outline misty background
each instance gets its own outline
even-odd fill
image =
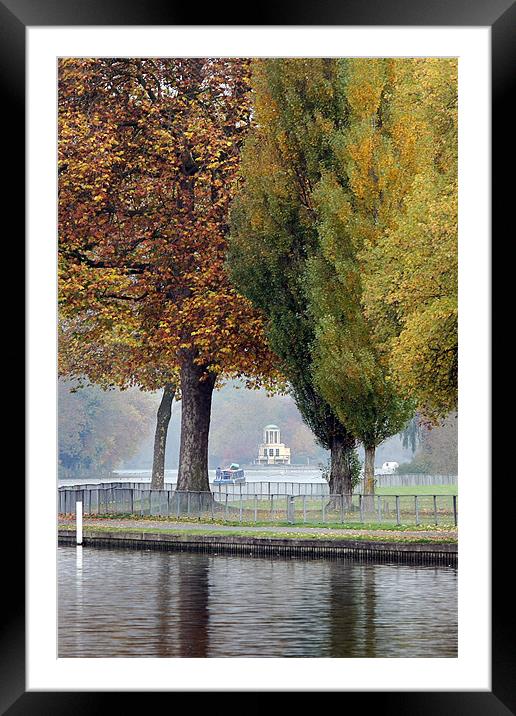
[[[122,391],[117,389],[105,391],[94,385],[77,389],[73,381],[59,380],[59,419],[58,434],[60,475],[69,475],[96,472],[108,472],[114,469],[151,470],[156,413],[161,397],[161,391],[150,393],[134,388]],[[265,390],[249,390],[240,381],[230,381],[214,393],[209,446],[209,468],[223,466],[233,461],[245,465],[253,464],[263,437],[263,427],[269,423],[277,424],[281,431],[281,441],[291,448],[291,463],[299,465],[325,464],[330,454],[317,444],[312,433],[304,423],[292,398],[285,395],[268,395]],[[412,445],[400,435],[393,436],[380,445],[376,454],[376,466],[380,467],[384,461],[397,461],[405,472],[423,472],[439,474],[457,474],[457,421],[455,415],[450,415],[441,427],[421,431]],[[181,401],[174,402],[168,433],[165,468],[174,469],[178,467],[181,409]],[[363,462],[363,450],[359,445],[358,454]]]

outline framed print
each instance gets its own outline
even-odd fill
[[[508,522],[499,480],[491,482],[490,391],[490,211],[507,207],[510,182],[501,181],[501,157],[506,155],[513,134],[507,130],[506,100],[514,70],[514,5],[507,0],[489,3],[450,2],[329,3],[320,8],[304,4],[294,7],[262,6],[246,20],[229,24],[210,7],[201,24],[192,23],[194,12],[162,3],[32,2],[0,0],[0,47],[4,104],[4,142],[13,154],[9,164],[9,207],[18,205],[17,217],[26,216],[28,325],[27,360],[27,471],[25,485],[13,484],[17,504],[25,501],[25,542],[21,536],[20,509],[13,510],[14,546],[7,547],[8,607],[2,638],[1,713],[63,713],[101,710],[110,692],[227,691],[344,691],[342,698],[366,698],[382,709],[399,713],[516,713],[513,642],[509,624],[510,591],[504,584],[501,565],[491,574],[491,561],[507,552]],[[396,653],[392,659],[365,652],[346,658],[323,658],[331,653],[287,653],[291,658],[278,658],[278,653],[258,653],[258,658],[197,658],[226,655],[198,650],[133,653],[58,653],[55,476],[56,472],[57,200],[57,72],[68,58],[206,58],[220,58],[438,58],[458,61],[459,377],[460,558],[458,572],[458,648],[455,653]],[[433,612],[419,615],[419,634],[443,636],[448,628],[443,604]],[[275,420],[267,423],[260,448],[275,451],[273,458],[291,461]],[[116,284],[120,301],[148,294],[138,278]],[[403,619],[403,603],[395,609],[386,595],[383,607]],[[225,75],[217,101],[226,102],[230,81]],[[132,203],[127,212],[139,231],[138,209]],[[228,459],[227,473],[234,479],[241,467]],[[183,594],[183,600],[197,598],[198,582]],[[78,121],[70,122],[71,146],[77,141]],[[369,502],[361,497],[355,510],[361,517]],[[497,141],[490,161],[490,126]],[[21,145],[26,146],[26,176],[21,158]],[[74,631],[74,649],[85,633]],[[256,497],[243,508],[257,511]],[[22,242],[20,219],[14,244]],[[127,491],[132,504],[139,487]],[[416,526],[421,504],[415,496]],[[136,182],[131,197],[144,189]],[[138,247],[139,237],[135,233],[130,246]],[[209,166],[212,178],[221,166]],[[216,479],[223,479],[225,470],[217,469]],[[195,131],[209,132],[201,122]],[[400,595],[392,586],[391,601]],[[324,292],[325,282],[313,285]],[[285,523],[291,524],[287,504]],[[22,207],[24,180],[27,193]]]

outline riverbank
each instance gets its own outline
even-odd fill
[[[103,515],[92,517],[84,517],[83,524],[85,528],[116,530],[122,529],[150,531],[158,531],[203,534],[225,534],[258,536],[264,532],[271,536],[305,535],[315,538],[336,538],[353,537],[357,539],[368,539],[372,538],[390,541],[449,542],[457,542],[457,529],[452,527],[432,526],[397,525],[384,523],[360,523],[346,524],[332,523],[295,526],[287,523],[267,524],[260,523],[244,524],[238,522],[177,519],[153,517]],[[65,529],[75,529],[75,515],[59,515],[59,526]]]
[[[343,529],[331,529],[271,526],[267,527],[240,527],[236,529],[231,526],[188,523],[152,523],[148,521],[120,520],[110,520],[108,525],[103,520],[86,520],[83,532],[83,544],[87,546],[126,547],[139,549],[188,550],[215,553],[229,553],[253,556],[266,555],[312,557],[348,557],[370,561],[392,561],[417,564],[437,564],[453,566],[457,564],[457,548],[456,533],[437,533],[433,531],[392,531]],[[63,522],[59,525],[58,538],[60,544],[75,544],[75,524]]]

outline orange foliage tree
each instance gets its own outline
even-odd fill
[[[250,123],[249,64],[246,59],[165,59],[126,58],[70,59],[59,62],[59,213],[60,303],[62,316],[76,337],[85,321],[98,335],[102,346],[123,345],[133,368],[128,371],[145,388],[157,378],[154,370],[144,375],[147,362],[172,375],[177,373],[182,403],[182,416],[178,490],[208,490],[208,440],[212,393],[218,377],[246,376],[252,385],[268,384],[276,378],[275,360],[264,342],[262,315],[232,287],[224,270],[228,210],[239,162],[239,151]],[[127,379],[128,364],[118,358],[104,367],[115,383]]]

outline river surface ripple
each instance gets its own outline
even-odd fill
[[[58,547],[59,608],[58,657],[252,657],[457,657],[457,572],[455,568],[362,563],[342,560],[310,560],[235,556],[62,546]]]

